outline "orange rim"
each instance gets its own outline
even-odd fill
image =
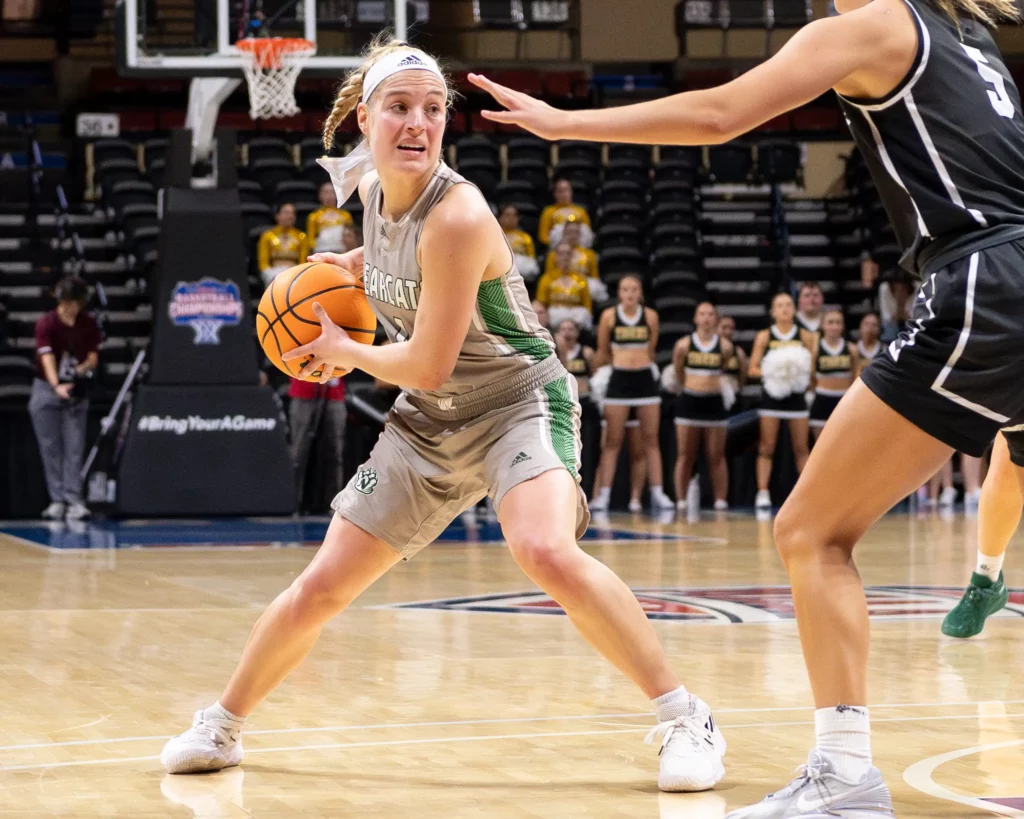
[[[256,64],[261,68],[280,68],[283,54],[299,52],[315,52],[315,44],[302,38],[248,38],[237,41],[235,45],[239,50],[254,55]]]

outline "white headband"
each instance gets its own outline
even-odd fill
[[[364,138],[347,156],[340,158],[321,158],[316,161],[330,174],[335,190],[339,207],[343,206],[355,190],[363,176],[375,168],[368,143]],[[361,101],[365,103],[381,83],[395,73],[408,70],[425,70],[434,74],[444,83],[444,77],[436,61],[424,52],[410,48],[392,52],[378,59],[367,71],[364,77]]]
[[[361,99],[364,103],[368,101],[378,86],[389,77],[399,72],[409,70],[422,70],[431,72],[444,84],[444,77],[436,61],[426,53],[418,49],[401,49],[382,56],[368,69],[364,77],[362,94]]]

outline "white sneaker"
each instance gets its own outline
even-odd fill
[[[756,496],[755,503],[755,508],[760,509],[770,509],[772,506],[771,498],[769,490],[759,490]]]
[[[730,812],[725,819],[828,819],[833,816],[848,819],[877,819],[894,817],[891,795],[877,768],[872,767],[860,782],[852,783],[841,779],[833,772],[831,763],[826,756],[817,750],[813,750],[806,765],[800,767],[796,777],[789,785],[752,806]]]
[[[599,513],[608,511],[609,502],[607,498],[602,498],[600,494],[591,499],[588,502],[588,508],[592,513],[597,512]]]
[[[725,511],[729,509],[729,505],[727,501],[723,499],[718,499],[720,500],[716,500],[713,507],[715,511]]]
[[[51,520],[62,520],[65,515],[65,505],[60,502],[52,502],[42,511],[41,516],[42,519]]]
[[[628,505],[628,511],[632,513],[638,513],[643,511],[643,507],[641,501],[638,499],[631,499]]]
[[[663,792],[691,792],[708,790],[723,778],[725,771],[722,759],[726,751],[726,741],[716,726],[709,707],[695,696],[692,700],[691,714],[660,723],[648,733],[645,742],[649,745],[658,735],[662,736],[658,785]]]
[[[976,507],[980,504],[981,490],[980,488],[965,494],[965,505],[971,507]]]
[[[181,735],[171,738],[165,745],[160,755],[160,760],[168,773],[195,773],[213,771],[238,765],[242,761],[244,754],[241,741],[241,726],[227,720],[209,719],[204,718],[204,710],[196,711],[191,728]]]
[[[85,520],[91,516],[91,512],[85,505],[76,502],[69,505],[66,514],[66,519],[74,521]]]
[[[674,502],[663,492],[652,493],[651,500],[651,508],[656,511],[661,510],[671,510],[675,508]]]
[[[939,505],[943,507],[952,507],[957,499],[957,490],[953,487],[947,487],[941,491],[939,499]]]
[[[680,512],[685,512],[687,509],[687,502],[684,498],[676,501],[675,506],[676,510]]]

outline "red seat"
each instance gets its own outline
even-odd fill
[[[144,111],[134,110],[118,112],[121,131],[156,131],[158,128],[158,117],[156,111],[146,110]]]
[[[791,116],[788,112],[771,119],[759,126],[756,130],[762,132],[770,132],[774,133],[783,132],[788,132],[791,128]]]
[[[563,72],[550,72],[545,74],[543,78],[545,95],[552,98],[586,96],[589,90],[589,80],[585,72],[575,71],[565,71]]]
[[[841,118],[838,110],[830,108],[808,108],[792,111],[792,124],[794,129],[798,131],[834,131],[839,129]]]
[[[158,114],[158,120],[159,130],[167,130],[175,128],[183,128],[185,124],[186,111],[182,110],[161,110]]]
[[[493,133],[497,131],[497,124],[492,121],[484,119],[482,115],[478,112],[473,112],[470,116],[471,131],[475,133]]]
[[[496,71],[491,78],[496,82],[518,91],[534,96],[541,96],[545,90],[541,72],[529,70],[520,70],[516,71]]]

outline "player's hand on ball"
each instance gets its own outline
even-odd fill
[[[517,125],[545,139],[554,140],[567,137],[567,112],[555,108],[522,92],[516,91],[493,81],[479,74],[471,73],[467,76],[470,82],[488,93],[508,110],[498,112],[485,110],[481,112],[485,119],[501,123]]]
[[[309,255],[307,261],[315,263],[325,263],[334,265],[343,269],[358,277],[363,275],[363,248],[359,247],[342,254],[327,252],[320,252]]]
[[[353,343],[348,333],[334,323],[319,303],[313,303],[312,310],[322,327],[320,336],[311,342],[287,352],[281,356],[282,360],[289,361],[308,359],[298,374],[298,378],[302,379],[313,375],[317,370],[321,370],[320,383],[325,384],[334,377],[335,367],[345,370],[351,369],[351,364],[347,363],[346,353],[348,346]]]

